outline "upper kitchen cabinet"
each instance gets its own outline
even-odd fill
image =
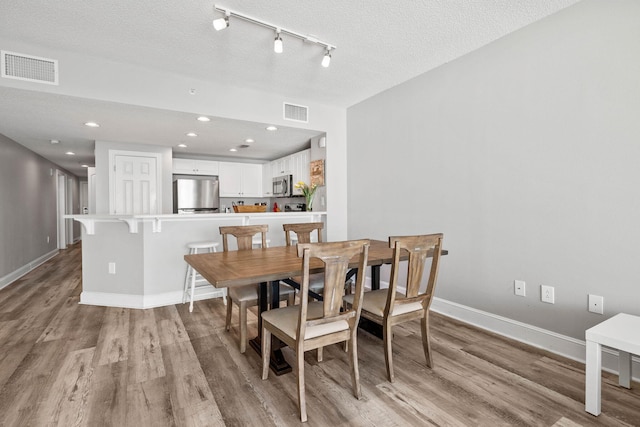
[[[263,177],[261,164],[254,164],[219,162],[219,173],[220,197],[262,197],[262,183]]]
[[[219,162],[217,161],[189,159],[173,158],[173,174],[211,175],[219,175]]]
[[[265,195],[271,195],[271,180],[273,178],[285,175],[292,175],[294,184],[300,181],[309,184],[310,178],[310,156],[311,150],[309,149],[278,159],[274,160],[269,163],[264,165],[265,170],[263,176],[263,180],[269,180],[268,184],[263,182]],[[301,189],[293,188],[293,195],[302,195]]]
[[[272,175],[272,177],[276,177],[286,175],[293,175],[292,167],[291,156],[287,156],[282,158],[275,160],[270,163]]]
[[[291,165],[291,173],[293,176],[293,180],[294,184],[298,182],[302,181],[309,185],[310,183],[310,149],[307,149],[289,156]],[[293,191],[293,195],[302,195],[301,189],[294,187]]]
[[[273,197],[273,182],[272,177],[273,179],[272,167],[271,169],[272,162],[270,163],[266,163],[262,165],[262,186],[263,188],[262,193],[263,197]]]

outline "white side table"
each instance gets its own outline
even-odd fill
[[[597,416],[601,411],[601,345],[610,347],[619,351],[619,384],[626,388],[630,388],[631,382],[631,369],[632,363],[631,354],[640,355],[640,317],[626,314],[619,314],[585,331],[586,345],[586,374],[585,397],[585,411]]]

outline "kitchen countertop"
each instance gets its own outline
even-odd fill
[[[230,218],[246,218],[245,222],[250,223],[251,219],[260,218],[304,217],[307,218],[310,216],[316,217],[318,221],[322,220],[326,215],[325,211],[293,211],[289,212],[262,212],[240,213],[219,213],[197,214],[156,214],[134,215],[113,215],[107,214],[67,215],[63,216],[68,219],[76,220],[82,224],[87,234],[92,235],[95,233],[95,224],[99,222],[124,222],[128,224],[130,233],[138,233],[139,223],[146,222],[151,222],[153,232],[162,232],[162,222],[171,221],[189,221],[208,220]]]

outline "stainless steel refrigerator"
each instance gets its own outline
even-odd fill
[[[175,176],[173,183],[173,209],[174,213],[215,213],[219,212],[219,184],[218,177],[214,176]]]

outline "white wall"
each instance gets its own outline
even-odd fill
[[[328,233],[331,240],[345,239],[347,234],[346,185],[346,109],[312,102],[306,99],[285,99],[279,94],[218,84],[214,77],[206,81],[191,79],[157,70],[108,61],[91,57],[0,38],[0,45],[5,49],[59,60],[61,72],[59,86],[41,85],[10,79],[0,80],[0,85],[94,99],[214,116],[322,131],[327,133],[327,182],[331,189],[327,196],[327,205],[329,209]],[[282,105],[285,101],[295,104],[309,106],[310,122],[306,125],[282,119]],[[196,89],[196,95],[189,94],[190,89]]]
[[[390,234],[445,232],[445,247],[452,252],[443,259],[437,297],[583,340],[585,329],[620,311],[640,315],[640,193],[640,2],[631,0],[611,2],[586,0],[466,56],[351,107],[348,111],[348,149],[349,239],[367,236],[385,239]],[[605,317],[586,312],[588,293],[604,296]],[[540,302],[539,285],[555,286],[555,305]],[[526,280],[527,297],[513,296],[513,279]]]

